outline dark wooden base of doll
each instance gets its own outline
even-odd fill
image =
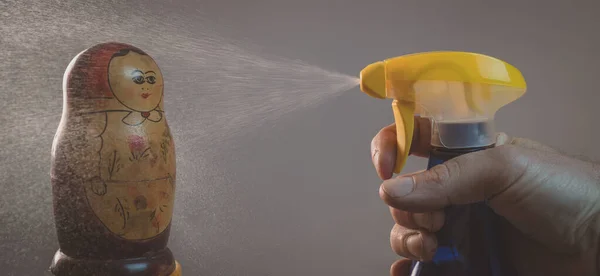
[[[129,259],[113,260],[76,259],[68,256],[58,250],[55,255],[50,268],[50,272],[55,276],[150,276],[181,276],[179,264],[175,261],[171,251],[167,248],[161,251],[150,253],[142,257]]]

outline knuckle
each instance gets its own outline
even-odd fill
[[[427,231],[434,231],[433,218],[433,213],[431,212],[427,212],[423,213],[410,213],[409,216],[411,221],[414,225],[420,229],[423,229]]]
[[[436,187],[441,196],[446,198],[446,201],[451,204],[453,202],[450,189],[455,185],[452,183],[453,179],[458,179],[460,172],[460,163],[455,159],[451,159],[443,163],[434,167],[430,170],[431,172],[429,182],[438,187]]]
[[[521,155],[522,155],[524,149],[518,146],[511,144],[506,144],[508,145],[503,145],[498,147],[493,150],[490,151],[491,154],[493,159],[497,160],[504,163],[511,162],[517,159]]]
[[[395,223],[402,225],[406,224],[406,218],[405,220],[406,214],[406,212],[400,210],[392,207],[389,207],[391,212],[392,218],[394,219]]]
[[[371,148],[371,155],[373,155],[378,152],[384,143],[385,143],[384,138],[385,133],[385,129],[382,129],[372,138],[370,146]]]
[[[512,145],[504,145],[491,152],[494,155],[490,156],[495,160],[500,163],[499,165],[511,168],[510,171],[514,174],[520,174],[525,172],[529,166],[530,162],[530,159],[527,154],[524,153],[529,151],[524,148],[518,146]]]
[[[390,235],[390,244],[392,249],[397,255],[405,257],[412,257],[406,245],[406,241],[408,237],[417,233],[416,231],[410,231],[401,226],[397,224],[392,228]]]
[[[516,159],[520,156],[522,156],[524,152],[528,151],[527,149],[513,144],[507,144],[499,146],[492,149],[487,150],[488,156],[490,158],[493,160],[504,163],[511,162]]]
[[[376,136],[375,135],[371,141],[370,145],[371,151],[371,155],[374,155],[375,151],[376,153],[377,147],[378,133]]]
[[[427,181],[440,186],[445,186],[446,183],[451,180],[454,174],[457,173],[460,166],[458,164],[454,159],[445,162],[430,169],[430,173],[427,176]]]
[[[391,231],[390,236],[390,245],[393,251],[398,255],[403,255],[403,251],[402,234],[401,226],[397,224],[395,224]]]

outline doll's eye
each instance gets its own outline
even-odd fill
[[[133,83],[139,84],[143,84],[144,82],[144,77],[140,75],[136,76],[135,76],[131,79],[135,82]]]
[[[156,82],[156,78],[153,76],[148,76],[147,78],[146,76],[146,81],[150,84],[154,84]]]

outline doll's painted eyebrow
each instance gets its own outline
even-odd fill
[[[149,71],[145,72],[145,74],[151,73],[156,74],[154,71]]]
[[[140,70],[135,70],[131,72],[133,73],[132,74],[136,73],[145,74]]]

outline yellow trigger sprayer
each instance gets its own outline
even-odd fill
[[[460,155],[493,147],[496,139],[493,122],[495,113],[503,106],[521,97],[526,92],[526,83],[520,71],[508,63],[495,58],[475,53],[457,52],[429,52],[396,57],[368,65],[360,72],[360,87],[363,92],[375,98],[391,98],[397,132],[397,159],[394,172],[399,173],[404,166],[409,154],[413,136],[414,116],[430,118],[431,123],[431,150],[427,169]],[[486,201],[466,206],[447,207],[446,220],[442,229],[437,233],[438,247],[434,259],[428,263],[414,262],[411,275],[430,276],[451,275],[472,276],[494,276],[517,275],[498,245],[499,241],[495,232],[500,218],[488,207]]]

